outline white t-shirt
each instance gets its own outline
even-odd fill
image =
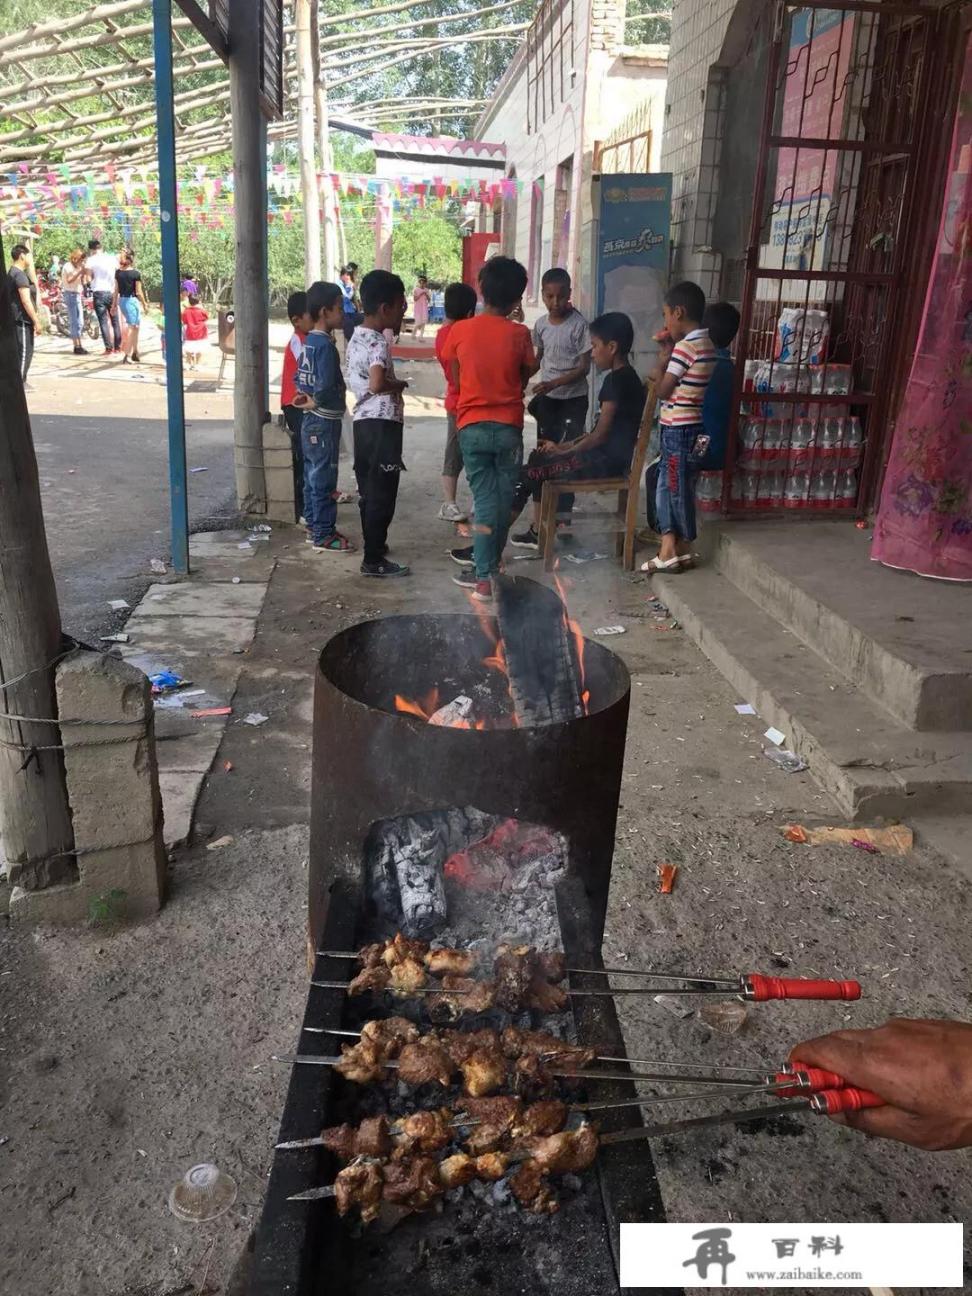
[[[87,257],[86,268],[92,274],[91,287],[93,292],[104,292],[113,293],[115,288],[115,272],[118,267],[118,258],[114,255],[101,251]]]
[[[394,381],[395,374],[390,343],[383,334],[359,324],[347,346],[346,359],[348,383],[356,399],[353,417],[355,421],[366,419],[380,419],[402,423],[404,419],[404,403],[402,393],[372,393],[370,389],[370,369],[375,366],[384,366],[387,377]]]

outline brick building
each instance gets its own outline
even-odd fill
[[[536,303],[542,271],[555,264],[569,269],[575,281],[575,299],[583,310],[591,309],[592,180],[597,164],[608,170],[658,170],[661,158],[661,126],[667,69],[667,47],[626,42],[626,0],[543,0],[529,32],[472,133],[478,140],[506,142],[506,178],[517,181],[515,192],[509,187],[497,217],[504,252],[520,259],[530,272],[529,301]]]

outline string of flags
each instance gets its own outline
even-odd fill
[[[109,163],[104,168],[102,180],[93,173],[72,177],[68,165],[51,167],[41,179],[30,176],[26,163],[0,173],[0,211],[6,220],[42,226],[81,213],[97,213],[103,220],[148,225],[159,218],[159,186],[150,168],[121,168]],[[388,214],[410,216],[420,209],[442,210],[458,202],[474,202],[492,207],[534,185],[511,177],[489,180],[479,177],[432,177],[417,175],[379,176],[370,173],[317,173],[318,191],[323,204],[332,204],[335,216],[361,219],[383,208]],[[213,228],[223,228],[234,219],[234,174],[213,174],[206,165],[197,165],[184,175],[178,186],[178,218]],[[282,163],[270,165],[267,172],[268,222],[279,219],[289,224],[300,214],[301,177]]]

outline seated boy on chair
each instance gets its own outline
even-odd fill
[[[594,428],[579,439],[559,444],[543,440],[531,455],[522,473],[514,502],[514,519],[519,516],[528,498],[533,497],[533,520],[528,530],[512,537],[511,542],[515,547],[539,549],[537,528],[543,483],[547,481],[572,481],[623,476],[629,472],[632,453],[637,439],[646,397],[644,385],[628,359],[634,340],[632,323],[628,316],[619,312],[610,312],[600,316],[589,325],[592,359],[598,370],[607,373],[600,387],[598,416]],[[573,495],[563,495],[562,508],[569,509],[573,501]]]

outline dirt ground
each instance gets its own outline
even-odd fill
[[[0,934],[0,1288],[26,1296],[175,1296],[230,1290],[230,1276],[259,1211],[287,1077],[269,1055],[293,1050],[306,989],[304,922],[313,671],[316,652],[335,631],[364,617],[405,610],[467,611],[466,596],[449,581],[451,528],[435,519],[443,429],[436,376],[425,369],[417,376],[406,433],[407,467],[391,541],[395,557],[413,563],[413,578],[388,584],[360,579],[355,560],[313,555],[295,529],[278,529],[271,542],[278,564],[234,705],[237,716],[259,709],[271,717],[260,730],[231,723],[199,804],[196,845],[173,860],[170,902],[155,920],[133,928],[61,932],[8,930]],[[606,961],[709,974],[754,971],[861,978],[866,994],[860,1003],[752,1005],[742,1033],[728,1038],[647,998],[624,1000],[623,1021],[629,1053],[639,1058],[775,1065],[800,1040],[838,1026],[875,1024],[892,1014],[970,1017],[970,883],[919,843],[906,859],[787,844],[779,831],[787,822],[838,822],[833,807],[808,774],[784,774],[761,755],[763,723],[733,711],[738,699],[678,628],[651,608],[646,578],[625,576],[612,559],[562,567],[571,609],[585,630],[620,622],[627,632],[610,642],[632,673],[632,706],[605,953]],[[651,1145],[669,1218],[696,1221],[962,1220],[972,1215],[968,1153],[927,1155],[860,1136],[823,1119],[793,1116],[765,1128],[715,1129]],[[240,1192],[233,1210],[210,1226],[181,1224],[166,1208],[167,1193],[187,1167],[211,1159],[236,1178]],[[656,866],[665,861],[680,867],[672,895],[658,894]],[[580,544],[609,547],[579,516]],[[224,833],[235,840],[211,853],[205,843]],[[541,578],[538,563],[522,562],[514,570]],[[357,532],[352,505],[340,514],[349,532]]]

